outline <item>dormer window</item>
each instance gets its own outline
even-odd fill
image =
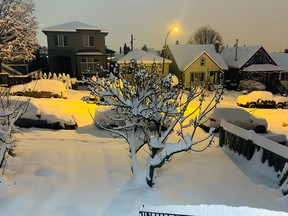
[[[200,66],[205,66],[206,64],[206,60],[203,56],[200,60]]]
[[[68,45],[68,40],[67,36],[63,35],[55,35],[54,38],[54,46],[57,47],[67,47]]]
[[[83,46],[86,47],[94,47],[94,36],[90,35],[83,35]]]

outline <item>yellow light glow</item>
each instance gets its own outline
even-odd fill
[[[176,33],[179,32],[179,27],[177,26],[173,26],[172,29],[172,31]]]

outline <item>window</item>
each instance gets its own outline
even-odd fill
[[[98,65],[99,65],[99,59],[95,58],[82,58],[81,61],[81,73],[84,74],[95,73]]]
[[[199,82],[204,81],[205,75],[205,73],[203,72],[198,72],[194,73],[191,73],[191,80],[192,84],[194,82]]]
[[[205,66],[206,64],[206,60],[203,56],[200,60],[200,66]]]
[[[88,35],[83,35],[83,46],[86,47],[93,47],[94,45],[94,36]]]
[[[67,36],[63,35],[55,35],[54,38],[54,46],[59,47],[67,47],[68,45],[68,40]]]

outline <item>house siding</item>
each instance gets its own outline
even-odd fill
[[[214,84],[216,84],[218,81],[218,74],[221,70],[215,62],[205,53],[203,53],[200,57],[187,68],[183,73],[182,78],[183,83],[184,81],[185,88],[187,88],[191,87],[191,79],[192,75],[200,74],[200,73],[204,75],[203,80],[204,81],[208,80],[208,79]],[[203,66],[201,66],[201,59],[205,58],[205,65]]]

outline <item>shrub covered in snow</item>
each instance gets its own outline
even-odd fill
[[[254,80],[241,80],[238,86],[239,89],[243,91],[247,91],[248,93],[254,91],[259,90],[257,91],[262,91],[266,89],[266,86],[264,84]]]

